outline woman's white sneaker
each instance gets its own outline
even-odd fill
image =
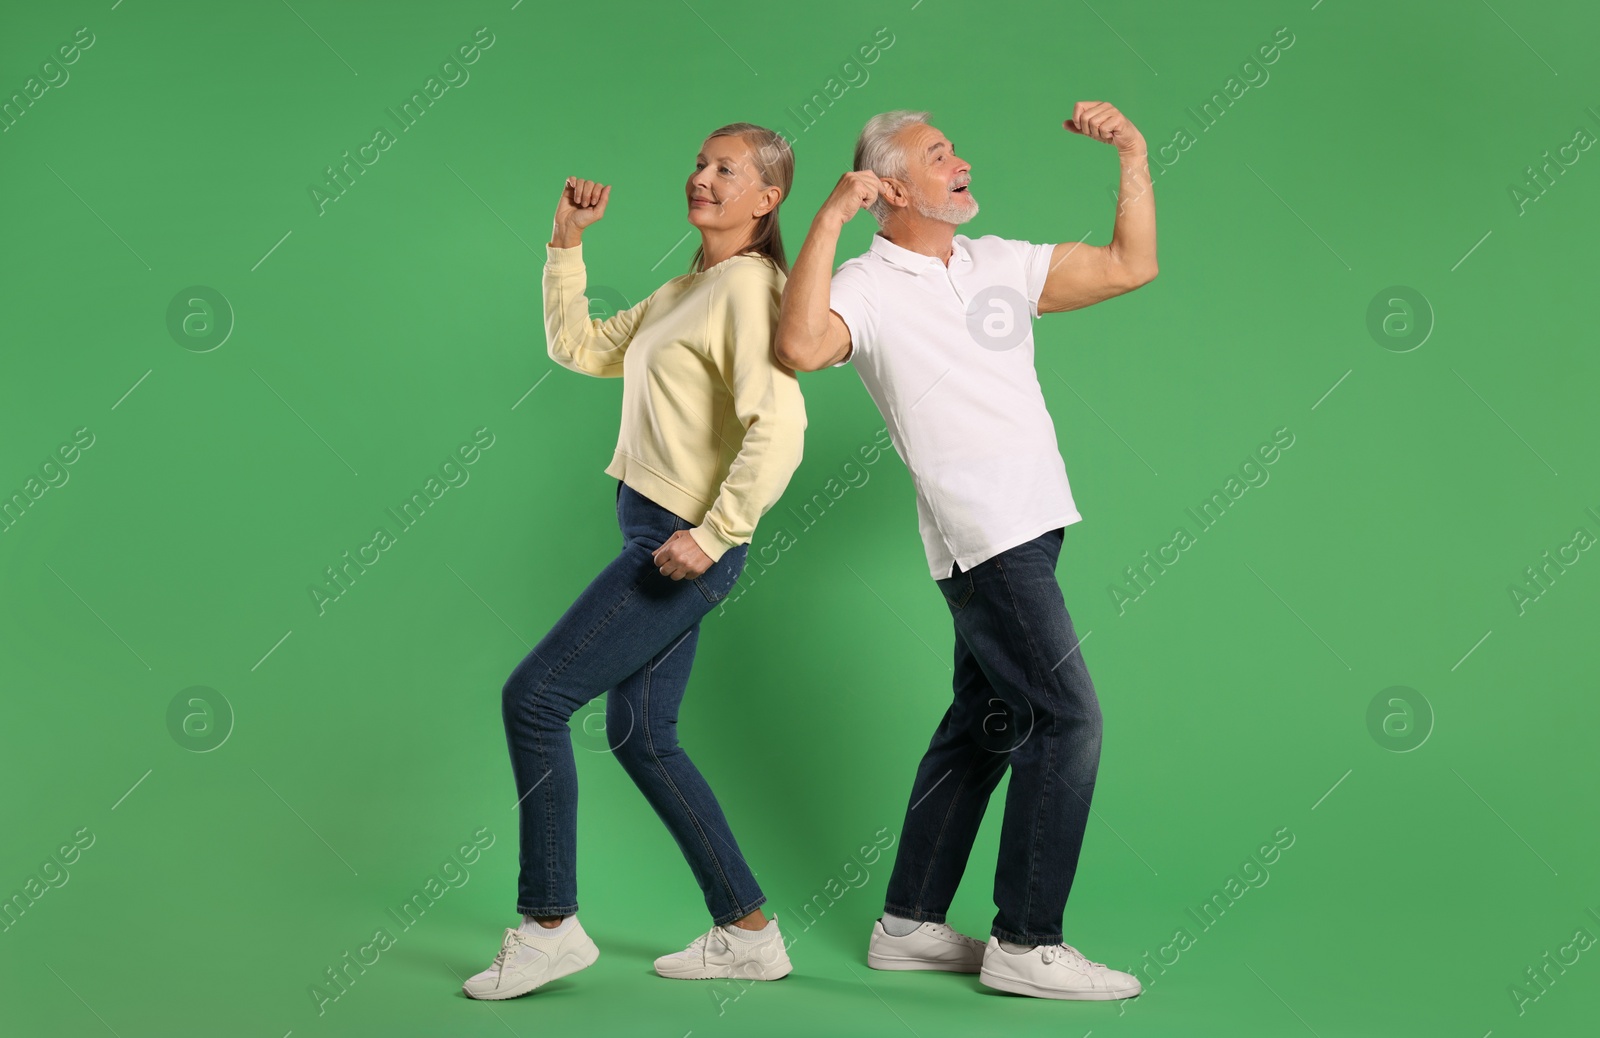
[[[674,979],[736,978],[746,980],[775,980],[790,974],[792,967],[774,914],[762,931],[751,931],[728,925],[715,926],[690,943],[684,950],[659,957],[653,962],[659,976]]]
[[[507,928],[499,952],[489,968],[467,979],[463,985],[464,992],[471,998],[485,1000],[509,999],[529,993],[544,984],[586,968],[597,960],[600,951],[573,916],[571,925],[558,934],[546,935],[531,928]]]
[[[979,981],[988,987],[1007,992],[1046,998],[1082,1000],[1112,1000],[1136,996],[1143,990],[1138,980],[1131,974],[1107,968],[1105,964],[1090,961],[1071,945],[1062,944],[1037,946],[1021,951],[1011,951],[991,936],[982,961]]]
[[[984,942],[960,933],[943,923],[924,922],[910,934],[897,936],[887,933],[881,919],[874,921],[866,962],[872,968],[882,970],[937,970],[978,974],[983,962],[986,949]]]

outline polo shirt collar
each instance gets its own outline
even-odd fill
[[[890,265],[914,274],[947,270],[945,264],[934,257],[905,248],[889,240],[880,233],[874,232],[869,252],[878,256]],[[970,255],[962,244],[961,235],[953,237],[950,269],[970,262]]]

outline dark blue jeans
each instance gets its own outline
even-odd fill
[[[503,688],[502,708],[520,809],[518,912],[542,918],[576,913],[576,770],[567,721],[575,712],[607,690],[606,731],[611,751],[671,831],[701,888],[714,922],[723,925],[750,913],[765,900],[708,785],[677,740],[677,717],[696,649],[701,618],[730,593],[744,565],[749,545],[732,547],[698,579],[673,580],[659,573],[651,554],[675,532],[693,525],[618,481],[617,513],[624,546],[509,677]]]
[[[991,931],[998,938],[1024,944],[1061,943],[1063,916],[1082,846],[1099,763],[1102,726],[1100,707],[1054,572],[1065,532],[1059,528],[938,581],[953,618],[955,631],[953,701],[936,730],[917,771],[886,896],[887,912],[916,920],[943,922],[962,876],[990,796],[1009,764],[1011,775],[1005,803],[994,889],[997,911]]]

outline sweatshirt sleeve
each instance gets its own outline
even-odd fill
[[[588,299],[585,295],[586,275],[581,244],[570,248],[557,248],[547,244],[547,259],[543,272],[543,305],[548,354],[554,361],[572,370],[600,377],[621,377],[623,373],[623,356],[654,295],[605,319],[590,318]]]
[[[758,268],[746,267],[729,271],[718,286],[719,306],[713,305],[708,351],[731,395],[733,410],[745,433],[716,498],[700,524],[688,531],[708,556],[717,561],[731,546],[752,541],[758,519],[778,501],[801,460],[806,414],[797,376],[775,362],[772,346],[783,284]]]

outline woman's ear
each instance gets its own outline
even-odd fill
[[[759,218],[776,209],[781,201],[782,195],[782,190],[774,185],[763,189],[762,196],[763,204],[759,204],[754,215]]]

